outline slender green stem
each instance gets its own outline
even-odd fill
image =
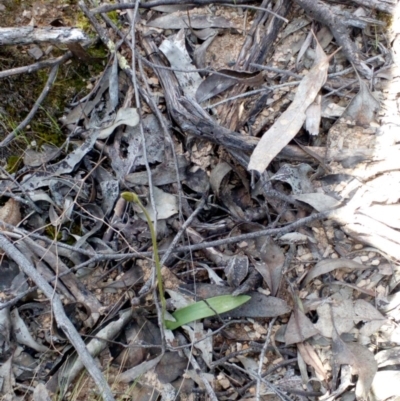
[[[145,216],[149,226],[152,241],[153,249],[153,256],[156,269],[157,280],[158,284],[158,289],[161,303],[161,307],[162,321],[164,325],[164,321],[166,306],[166,302],[163,288],[163,284],[161,271],[161,267],[158,250],[158,246],[157,241],[156,234],[153,223],[146,209],[143,205],[136,193],[130,192],[125,192],[121,194],[121,197],[127,201],[135,203],[139,206]]]

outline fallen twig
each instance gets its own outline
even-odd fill
[[[59,328],[62,329],[75,349],[87,370],[94,380],[104,400],[109,401],[114,401],[114,397],[112,391],[99,368],[87,349],[85,344],[76,329],[67,316],[59,296],[34,267],[16,247],[4,236],[0,233],[0,246],[10,259],[14,260],[19,266],[23,272],[35,282],[45,295],[51,302],[55,319]]]

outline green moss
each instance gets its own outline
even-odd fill
[[[392,26],[393,22],[393,17],[392,15],[381,11],[377,11],[376,18],[378,20],[385,22],[387,26],[388,27]]]
[[[21,154],[32,141],[36,141],[38,147],[44,143],[50,143],[59,147],[65,140],[63,129],[59,123],[59,119],[64,113],[66,104],[74,99],[76,95],[83,98],[88,92],[88,80],[99,75],[104,69],[108,53],[106,47],[100,43],[88,49],[88,54],[93,57],[93,61],[87,62],[74,58],[60,67],[58,72],[56,81],[51,88],[44,101],[27,128],[17,134],[16,140],[12,142],[8,150],[12,154]],[[11,76],[2,80],[2,89],[0,93],[0,103],[5,111],[0,117],[2,125],[7,132],[13,131],[28,114],[42,91],[48,79],[49,69],[42,69],[33,73]],[[0,70],[6,70],[17,67],[32,64],[32,58],[18,46],[0,46]],[[76,0],[54,0],[54,5],[65,3],[72,5],[63,11],[63,18],[68,26],[76,26],[94,36],[95,34],[89,21],[79,9]],[[5,26],[11,26],[15,18],[15,14],[19,15],[33,4],[34,0],[19,1],[11,0],[6,8],[6,13]],[[62,46],[53,48],[52,56],[56,57],[65,53],[68,49]],[[113,20],[117,20],[117,13],[113,12],[110,16]]]
[[[117,27],[121,29],[122,27],[121,21],[120,21],[118,12],[115,10],[107,13],[107,15],[110,19]]]
[[[106,47],[101,43],[99,43],[87,49],[88,52],[90,56],[95,58],[102,59],[106,59],[108,56],[108,51]],[[100,64],[104,71],[104,67],[101,60],[98,60],[97,62],[93,64],[95,66]]]
[[[10,155],[7,160],[7,164],[5,168],[7,172],[11,174],[15,172],[20,168],[22,160],[22,156]]]
[[[78,11],[76,14],[76,19],[75,26],[80,29],[87,33],[89,35],[94,35],[93,30],[93,28],[90,22],[83,12],[82,11]]]
[[[59,229],[57,229],[52,225],[48,224],[45,229],[45,233],[50,239],[58,241],[61,241],[62,237],[62,234]]]

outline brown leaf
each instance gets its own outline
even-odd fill
[[[18,201],[17,201],[12,198],[10,198],[5,204],[4,206],[0,208],[0,222],[1,220],[6,223],[14,226],[18,225],[21,220],[20,206],[19,205]],[[1,226],[0,224],[0,228],[1,230]]]
[[[274,243],[272,239],[268,238],[267,242],[263,245],[260,251],[260,258],[265,263],[260,263],[254,262],[254,265],[258,272],[262,275],[270,290],[272,295],[275,296],[279,288],[280,283],[282,276],[282,270],[284,265],[285,259],[284,253],[280,247]]]
[[[277,154],[294,138],[301,128],[306,118],[306,110],[312,104],[326,80],[330,57],[326,56],[321,47],[317,42],[316,52],[317,56],[314,65],[307,75],[301,80],[293,102],[288,108],[275,122],[263,136],[253,152],[248,166],[248,170],[255,170],[261,173],[265,170]]]
[[[305,127],[306,129],[310,134],[311,135],[315,136],[319,134],[319,130],[321,119],[321,95],[318,95],[313,103],[307,108],[306,112],[306,116]]]
[[[41,152],[34,151],[33,149],[26,149],[24,156],[24,164],[27,166],[36,167],[41,165],[47,163],[57,157],[61,150],[54,146],[43,143]]]
[[[347,364],[351,366],[353,375],[358,375],[358,380],[356,386],[356,396],[357,400],[366,399],[374,378],[377,371],[377,363],[372,352],[365,347],[358,343],[345,343],[340,337],[335,329],[333,331],[333,343],[332,348],[334,359],[334,363],[338,365]]]
[[[288,345],[296,343],[302,343],[307,339],[319,333],[319,332],[314,326],[306,315],[301,311],[296,306],[289,320],[285,333],[285,344]]]
[[[234,255],[230,260],[228,264],[225,268],[225,273],[227,277],[228,284],[233,288],[237,288],[247,276],[248,272],[249,261],[247,256],[239,255]]]
[[[367,267],[361,264],[351,260],[345,259],[326,259],[319,262],[310,269],[303,283],[303,287],[304,286],[311,282],[314,278],[319,276],[330,272],[336,269],[344,269],[348,270],[357,269],[366,269]]]
[[[360,88],[359,92],[352,100],[344,112],[342,118],[350,118],[354,120],[356,124],[361,126],[368,125],[374,120],[375,114],[379,109],[380,105],[379,101],[372,95],[367,85],[364,81],[360,79]]]
[[[317,374],[321,377],[326,381],[327,379],[326,372],[320,359],[310,344],[306,342],[302,343],[298,343],[297,346],[300,353],[302,357],[306,363],[314,368]]]
[[[236,84],[241,84],[254,87],[260,86],[264,81],[262,73],[256,72],[238,71],[226,69],[217,71],[226,75],[224,76],[217,74],[213,74],[206,78],[198,87],[196,93],[196,100],[200,103],[205,101],[221,93]]]

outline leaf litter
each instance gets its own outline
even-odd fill
[[[192,399],[196,393],[207,394],[208,399],[362,399],[383,400],[400,395],[397,388],[386,383],[398,381],[398,260],[400,259],[397,207],[398,147],[393,129],[397,117],[389,107],[396,103],[396,85],[388,84],[400,61],[390,58],[378,14],[373,9],[370,21],[355,13],[350,19],[369,44],[361,50],[376,74],[369,82],[369,69],[351,51],[354,47],[349,34],[340,37],[328,20],[313,14],[322,26],[314,32],[310,17],[296,17],[302,6],[309,13],[307,1],[296,1],[297,6],[289,13],[289,1],[273,1],[272,11],[290,20],[286,26],[262,7],[254,10],[246,4],[221,4],[196,8],[184,4],[153,6],[151,1],[140,6],[136,17],[133,10],[117,10],[119,32],[111,21],[91,19],[90,25],[110,51],[108,63],[101,61],[102,74],[92,76],[91,94],[78,94],[59,120],[67,139],[64,146],[31,142],[15,172],[2,165],[0,187],[0,238],[4,253],[0,257],[0,394],[19,398],[26,389],[31,400],[68,396],[78,388],[85,356],[71,339],[71,333],[54,310],[54,300],[44,296],[40,282],[30,274],[24,263],[13,263],[18,251],[25,255],[27,263],[51,284],[55,294],[60,295],[68,321],[73,324],[72,338],[83,338],[92,359],[98,358],[104,375],[100,379],[91,370],[86,386],[107,389],[109,385],[137,400]],[[163,296],[155,291],[154,252],[159,252],[162,263]],[[150,226],[142,209],[127,203],[119,195],[126,191],[137,194],[151,220]],[[328,9],[338,17],[355,10],[351,5],[340,5]],[[46,13],[33,10],[37,24],[47,25]],[[103,11],[79,5],[86,18]],[[90,399],[91,393],[82,391],[77,399]],[[137,35],[133,50],[130,24]],[[166,297],[165,321],[163,319],[162,296]],[[49,370],[39,368],[43,357]],[[156,230],[157,247],[150,241]]]

